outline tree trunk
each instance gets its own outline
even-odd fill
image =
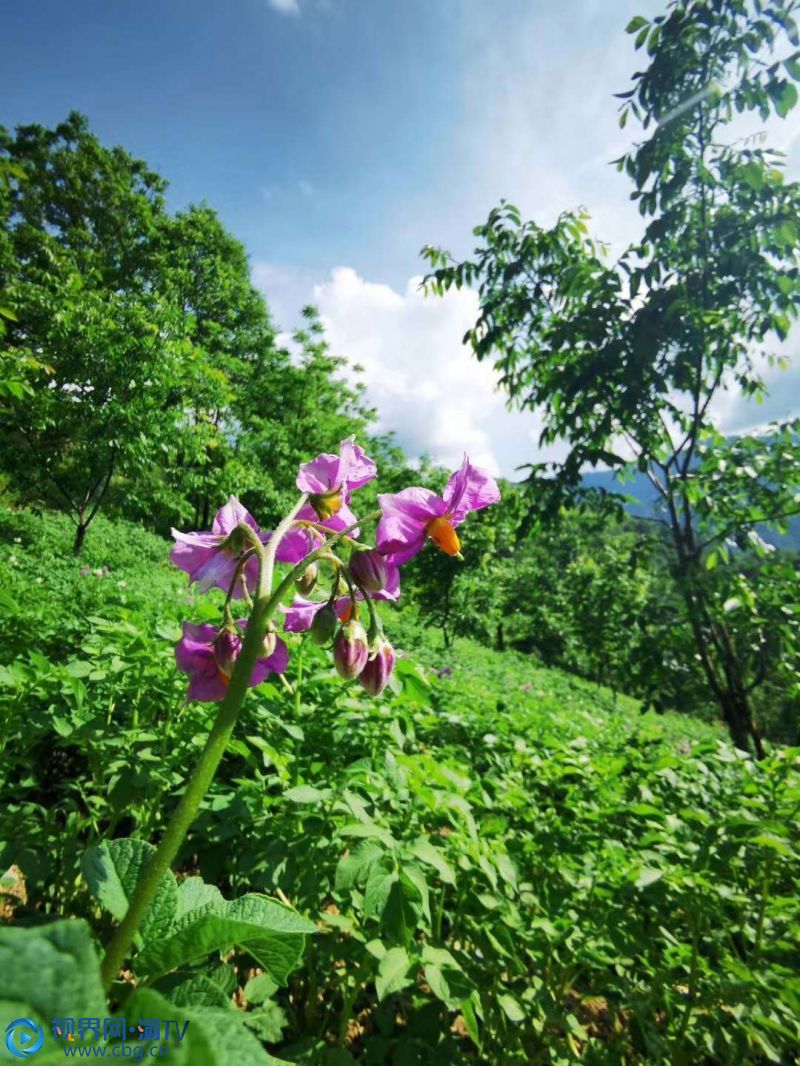
[[[748,698],[745,692],[733,690],[725,692],[720,699],[724,718],[728,726],[733,743],[739,749],[748,752],[754,751],[757,759],[763,759],[765,754],[759,730],[754,724]]]
[[[72,555],[76,558],[80,553],[85,539],[88,526],[88,523],[80,522],[76,528],[75,536],[73,544]]]

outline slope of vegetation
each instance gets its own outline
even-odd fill
[[[414,609],[387,613],[387,623],[401,649],[395,691],[376,701],[336,678],[327,655],[304,638],[294,638],[289,692],[274,681],[253,691],[231,751],[179,859],[179,878],[198,874],[230,897],[258,891],[286,899],[318,928],[282,981],[260,975],[258,951],[219,952],[144,983],[171,999],[161,1010],[212,1008],[288,1062],[455,1062],[789,1061],[800,1037],[800,985],[795,971],[800,932],[797,751],[783,750],[756,764],[730,746],[716,727],[682,715],[643,713],[638,703],[510,652],[501,654],[459,638],[446,653],[420,630]],[[2,784],[0,788],[0,867],[10,867],[5,909],[21,926],[63,913],[88,917],[103,942],[108,928],[88,891],[80,856],[102,839],[155,837],[208,728],[208,707],[184,702],[184,687],[173,665],[173,645],[188,596],[184,582],[166,566],[167,543],[131,525],[98,518],[83,559],[69,558],[71,531],[65,518],[5,512],[0,521]]]

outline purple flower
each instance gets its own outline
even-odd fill
[[[340,442],[340,455],[323,453],[300,467],[296,483],[299,490],[310,495],[322,495],[334,490],[354,491],[375,478],[377,472],[375,464],[355,442],[355,438],[352,436]]]
[[[259,527],[251,515],[234,496],[230,496],[227,502],[215,515],[210,533],[200,532],[185,533],[172,529],[171,533],[176,543],[170,555],[171,562],[189,575],[190,582],[197,582],[200,591],[204,592],[213,587],[218,587],[227,592],[233,579],[239,562],[247,547],[245,539],[236,533],[239,523],[245,523],[258,534]],[[258,577],[258,562],[254,556],[245,566],[245,573],[248,589],[254,590]],[[234,599],[242,598],[243,590],[238,584],[233,594]]]
[[[322,453],[307,463],[301,465],[296,482],[298,489],[309,495],[314,511],[320,519],[324,520],[341,513],[349,502],[350,494],[376,477],[376,465],[355,442],[353,435],[340,442],[339,454]]]
[[[236,622],[235,627],[227,626],[220,630],[212,624],[183,623],[183,637],[176,646],[175,655],[178,668],[191,676],[186,701],[217,702],[225,696],[235,662],[241,652],[242,638],[240,631],[246,629],[247,621],[243,619]],[[284,642],[277,638],[272,654],[257,659],[249,682],[250,687],[260,684],[273,673],[282,673],[288,664],[288,651]]]
[[[428,537],[448,555],[460,557],[460,540],[455,530],[469,512],[481,509],[499,501],[500,495],[496,482],[485,470],[472,466],[465,455],[461,468],[452,474],[442,496],[424,488],[408,488],[396,494],[382,494],[378,496],[382,517],[377,527],[376,547],[397,565],[407,562],[422,550]]]
[[[374,696],[380,695],[386,687],[394,667],[396,657],[394,649],[388,641],[381,637],[373,654],[369,659],[358,677],[360,683],[367,692]]]

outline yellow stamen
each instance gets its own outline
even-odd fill
[[[343,493],[341,487],[337,487],[320,494],[315,494],[310,497],[310,502],[320,520],[324,521],[328,519],[339,512],[342,507],[344,502]]]
[[[437,546],[448,555],[460,558],[460,540],[450,520],[445,517],[436,517],[429,522],[426,528],[427,535]]]

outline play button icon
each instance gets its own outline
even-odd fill
[[[12,1022],[7,1026],[5,1040],[7,1050],[17,1058],[27,1058],[33,1055],[43,1047],[45,1033],[44,1029],[31,1019],[21,1018]]]

